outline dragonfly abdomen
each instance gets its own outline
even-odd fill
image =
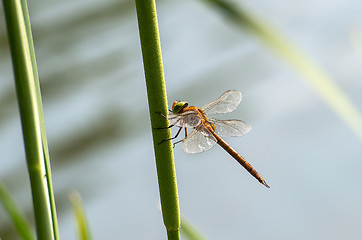
[[[265,186],[269,188],[271,187],[265,182],[265,181],[262,177],[247,161],[232,148],[222,139],[217,135],[218,134],[213,133],[214,137],[217,139],[217,143],[225,150],[236,160],[253,176],[261,183]]]

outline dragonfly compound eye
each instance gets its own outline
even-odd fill
[[[181,112],[184,108],[188,106],[188,103],[186,102],[175,101],[173,104],[172,111],[174,113],[181,113]]]

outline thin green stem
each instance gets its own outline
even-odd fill
[[[301,74],[306,82],[345,123],[362,142],[362,114],[340,87],[322,70],[317,66],[284,36],[273,27],[265,21],[253,15],[244,9],[236,7],[227,1],[221,0],[204,0],[215,6],[234,22],[240,26],[245,28],[254,34],[281,57]]]
[[[148,98],[155,154],[159,186],[161,204],[164,223],[167,230],[168,239],[179,239],[180,217],[176,178],[172,146],[170,141],[159,144],[162,140],[171,138],[171,134],[169,129],[160,130],[155,128],[165,127],[168,126],[168,121],[158,113],[160,112],[166,115],[167,111],[167,102],[160,44],[157,19],[155,0],[136,0],[137,13],[141,43]]]
[[[193,240],[202,240],[207,239],[203,236],[202,236],[200,232],[189,222],[183,217],[181,219],[181,231],[182,235],[186,237],[186,239]]]
[[[28,222],[16,205],[14,201],[9,194],[2,182],[0,182],[0,200],[3,204],[5,208],[5,209],[11,218],[13,223],[15,226],[21,238],[25,240],[31,240],[35,239],[35,237]]]
[[[52,209],[52,213],[53,227],[55,231],[56,239],[59,239],[58,221],[57,220],[55,201],[52,182],[51,168],[50,163],[50,159],[46,134],[45,127],[44,112],[43,114],[42,101],[40,91],[39,79],[36,62],[35,53],[34,47],[29,16],[27,4],[26,0],[21,0],[23,12],[24,12],[24,17],[28,41],[30,43],[29,48],[31,59],[32,67],[34,70],[33,72],[35,81],[34,82],[36,89],[39,89],[38,94],[36,94],[38,109],[39,113],[39,117],[41,129],[41,136],[43,147],[45,163],[45,166],[47,174],[46,175],[48,183],[48,188],[50,201]]]
[[[83,207],[82,201],[81,197],[79,193],[75,191],[74,191],[69,194],[69,198],[71,202],[73,209],[74,218],[77,226],[78,234],[78,239],[81,240],[90,240],[92,239],[87,221]]]
[[[49,157],[45,131],[44,120],[40,90],[34,50],[27,7],[26,0],[15,0],[11,1],[5,0],[3,1],[9,38],[11,52],[13,63],[15,78],[16,89],[21,117],[25,149],[30,180],[32,193],[37,234],[38,239],[50,240],[51,239],[59,239],[54,199],[52,187]]]

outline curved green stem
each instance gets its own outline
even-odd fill
[[[11,218],[14,225],[17,230],[20,237],[25,240],[31,240],[35,239],[35,235],[33,233],[29,223],[18,208],[8,192],[2,182],[0,180],[0,200],[3,204],[5,209]]]
[[[305,81],[345,123],[362,142],[362,114],[356,106],[337,84],[322,70],[317,66],[295,46],[289,41],[271,25],[242,8],[233,6],[230,2],[221,0],[204,0],[212,4],[222,11],[234,22],[240,26],[247,29],[261,39],[269,47],[279,55],[302,75]]]
[[[74,218],[77,226],[78,234],[78,239],[81,240],[90,240],[92,239],[90,231],[83,206],[82,201],[80,194],[76,191],[73,191],[69,193],[69,198],[71,202],[73,209]]]
[[[181,231],[182,235],[186,237],[186,239],[193,240],[202,240],[207,239],[203,236],[202,236],[200,232],[198,232],[196,228],[188,221],[183,217],[181,219]]]
[[[169,129],[158,130],[157,128],[168,126],[168,121],[156,112],[167,113],[167,101],[164,76],[157,20],[156,8],[154,0],[136,0],[136,4],[143,59],[146,82],[151,122],[156,162],[163,219],[168,233],[168,239],[179,239],[180,218],[178,198],[176,178],[172,146],[170,141],[159,144],[162,140],[171,138],[171,134]]]

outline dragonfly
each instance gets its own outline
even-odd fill
[[[185,138],[182,140],[175,143],[174,145],[182,141],[182,148],[187,153],[197,153],[207,151],[217,144],[221,146],[227,152],[253,176],[262,184],[268,188],[269,186],[258,172],[240,155],[219,136],[230,136],[237,137],[242,136],[251,130],[251,126],[243,120],[221,120],[205,117],[209,115],[226,114],[234,111],[240,103],[243,95],[238,91],[234,90],[228,90],[217,99],[207,104],[201,108],[194,106],[189,106],[188,102],[182,101],[174,101],[171,112],[166,117],[170,124],[168,128],[170,128],[174,126],[179,127],[177,134],[172,138],[164,140],[165,141],[176,139],[183,128],[185,131]],[[188,136],[187,132],[187,128],[192,128],[193,130]]]

